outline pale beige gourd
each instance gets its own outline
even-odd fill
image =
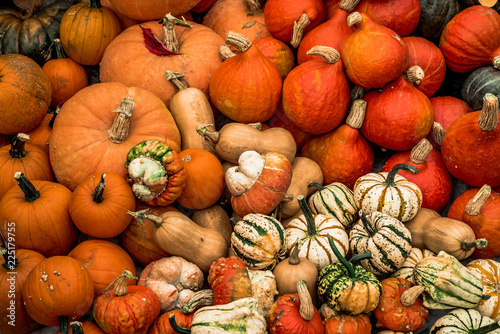
[[[225,125],[218,132],[211,131],[205,126],[198,126],[197,130],[200,135],[210,140],[215,147],[215,151],[220,158],[226,161],[234,163],[238,163],[238,159],[241,154],[246,151],[255,151],[261,154],[272,152],[276,152],[285,155],[290,162],[294,162],[296,151],[296,144],[291,134],[288,130],[277,127],[261,131],[256,128],[246,124],[240,123],[230,123]]]
[[[213,205],[205,209],[200,210],[196,210],[191,217],[194,222],[201,227],[213,229],[217,231],[224,237],[227,242],[228,246],[230,245],[231,235],[233,231],[233,226],[227,213],[221,206],[217,205]]]
[[[443,251],[455,257],[459,260],[463,260],[471,255],[475,248],[482,248],[486,247],[486,239],[476,239],[474,232],[470,226],[461,221],[441,216],[440,214],[433,210],[425,208],[421,208],[415,217],[404,224],[410,231],[412,238],[412,247],[416,247],[422,249],[428,249],[436,253]]]
[[[292,164],[292,178],[291,183],[286,192],[285,198],[281,203],[279,209],[278,217],[283,218],[287,218],[293,216],[299,212],[300,212],[300,207],[297,198],[300,194],[307,198],[317,190],[308,186],[312,181],[323,185],[323,174],[320,166],[314,161],[305,157],[296,157]]]
[[[214,114],[207,97],[199,88],[189,87],[188,82],[183,79],[184,74],[178,72],[166,71],[166,77],[180,90],[170,99],[169,109],[176,123],[181,135],[182,150],[193,148],[203,149],[215,154],[215,149],[213,144],[206,138],[198,134],[196,128],[199,125],[206,125],[207,130],[215,131],[214,122]]]
[[[216,230],[202,227],[198,225],[182,213],[173,211],[164,212],[161,216],[146,213],[147,210],[135,212],[128,212],[140,222],[147,218],[155,224],[155,229],[153,235],[153,239],[158,246],[168,253],[175,256],[180,256],[187,260],[197,265],[204,273],[208,273],[212,263],[222,257],[226,257],[228,252],[228,246],[224,237]]]

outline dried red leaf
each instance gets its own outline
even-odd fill
[[[151,30],[150,28],[145,28],[141,26],[140,26],[143,32],[143,34],[145,41],[146,48],[152,53],[155,55],[177,55],[181,53],[177,53],[173,52],[166,47]]]

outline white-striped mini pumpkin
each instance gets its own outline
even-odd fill
[[[427,249],[422,250],[418,248],[414,247],[411,250],[409,255],[401,267],[395,272],[390,276],[397,278],[402,278],[407,280],[414,284],[413,270],[417,263],[424,258],[431,256],[435,256],[435,253]]]
[[[347,229],[351,227],[357,219],[359,210],[356,204],[353,191],[344,184],[337,182],[332,183],[326,186],[323,186],[315,182],[313,182],[308,185],[315,187],[319,190],[310,196],[308,203],[312,214],[322,214],[336,218]]]
[[[242,220],[238,221],[231,236],[231,248],[237,257],[241,258],[250,269],[259,269],[272,270],[277,264],[277,263],[285,258],[287,248],[284,228],[278,220],[270,216],[256,213],[244,216]]]
[[[438,319],[430,330],[429,334],[465,334],[478,333],[500,334],[500,325],[490,318],[486,316],[482,316],[476,309],[467,309],[459,308],[451,311],[449,313]]]
[[[481,300],[478,304],[475,309],[479,311],[483,316],[487,316],[497,321],[500,321],[500,262],[490,259],[478,259],[473,261],[466,265],[468,270],[478,275],[483,283],[483,294],[491,297],[486,300]]]
[[[286,229],[286,236],[289,253],[296,245],[298,240],[302,240],[302,245],[299,253],[299,257],[305,257],[316,265],[318,271],[330,264],[340,262],[329,245],[328,235],[332,236],[333,239],[342,256],[346,255],[349,249],[349,245],[348,236],[343,225],[335,218],[320,214],[314,215],[311,213],[303,196],[297,198],[303,214],[297,218],[289,222]]]
[[[360,260],[360,264],[368,271],[378,275],[392,273],[401,267],[411,251],[411,235],[409,230],[397,219],[381,212],[374,212],[367,215],[361,214],[361,219],[355,224],[350,232],[350,247],[353,255],[365,253],[372,253],[372,258]]]
[[[399,170],[404,170],[417,173],[418,169],[412,166],[405,164],[398,164],[393,167],[390,172],[369,173],[357,179],[354,186],[354,197],[358,208],[366,214],[378,211],[389,215],[396,218],[401,222],[405,222],[411,220],[416,215],[422,204],[422,193],[418,186],[397,173]]]

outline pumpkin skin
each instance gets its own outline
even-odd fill
[[[365,314],[351,315],[343,314],[339,314],[333,310],[325,304],[323,304],[320,309],[320,314],[323,318],[323,320],[325,327],[325,334],[371,334],[372,326],[370,322],[370,318]]]
[[[299,150],[302,148],[307,140],[313,138],[313,135],[304,132],[295,126],[295,125],[286,115],[283,109],[282,102],[279,107],[275,112],[273,116],[267,122],[271,128],[275,127],[279,127],[283,128],[287,130],[291,133],[296,144],[296,149]]]
[[[169,107],[170,100],[177,92],[177,88],[165,79],[165,70],[183,73],[188,81],[190,86],[200,89],[203,93],[208,95],[208,86],[213,73],[222,62],[219,50],[220,45],[224,44],[224,39],[210,29],[199,24],[191,23],[193,28],[180,27],[176,25],[174,28],[182,56],[168,55],[159,56],[152,53],[146,48],[145,39],[141,26],[150,29],[161,41],[162,31],[162,24],[155,22],[146,22],[133,26],[119,34],[107,47],[100,64],[99,72],[101,82],[120,82],[128,86],[135,86],[149,90],[159,97]],[[126,2],[117,1],[122,5]],[[177,1],[170,1],[167,3],[174,3]]]
[[[21,291],[26,308],[29,314],[33,319],[41,324],[48,326],[54,326],[59,324],[59,317],[63,316],[67,317],[69,321],[77,320],[85,314],[92,306],[94,291],[92,279],[87,269],[83,266],[81,262],[68,256],[54,256],[46,259],[39,263],[28,275]],[[68,290],[68,286],[73,287]]]
[[[0,147],[0,175],[4,175],[0,180],[0,200],[8,190],[17,185],[12,173],[19,171],[23,172],[28,178],[35,180],[53,181],[54,180],[48,156],[42,149],[34,145],[30,145],[30,141],[25,145],[27,137],[23,134],[19,134],[18,136],[14,137],[11,145]]]
[[[54,39],[59,36],[60,22],[65,12],[71,5],[69,1],[45,0],[40,8],[36,9],[31,17],[26,17],[24,13],[20,10],[12,8],[0,8],[0,34],[3,35],[2,44],[0,47],[0,54],[21,54],[34,60],[40,66],[50,59],[56,56],[55,50],[50,47]]]
[[[466,73],[482,66],[494,64],[498,68],[500,65],[500,45],[499,41],[500,23],[500,15],[493,9],[485,6],[477,5],[466,8],[459,13],[447,24],[440,37],[439,46],[446,60],[446,63],[449,69],[458,73]]]
[[[109,8],[115,13],[117,17],[120,24],[121,30],[122,31],[128,28],[129,27],[134,25],[138,23],[137,20],[132,19],[117,12],[115,7],[111,4],[110,0],[100,0],[102,6]]]
[[[408,49],[409,54],[408,69],[413,66],[418,65],[424,71],[425,75],[424,77],[416,87],[428,97],[432,96],[440,87],[445,78],[446,70],[446,63],[441,51],[435,44],[424,38],[409,36],[402,39]]]
[[[483,98],[486,93],[490,93],[500,98],[500,71],[492,66],[484,66],[475,70],[467,77],[462,86],[461,95],[465,102],[469,104],[474,110],[480,110],[483,105]]]
[[[373,88],[380,88],[389,82],[398,78],[407,67],[408,61],[408,51],[406,46],[398,35],[390,29],[375,23],[370,17],[363,13],[353,12],[348,17],[348,23],[351,18],[361,16],[361,22],[356,23],[357,30],[345,38],[341,44],[339,49],[345,69],[346,75],[354,84],[361,87],[366,90]]]
[[[164,17],[168,12],[175,16],[186,13],[200,2],[200,0],[165,1],[161,0],[143,1],[138,2],[134,0],[109,0],[117,12],[127,17],[131,18],[140,22],[152,20],[158,20]]]
[[[379,303],[373,312],[378,321],[383,327],[396,331],[416,331],[423,327],[426,321],[429,312],[422,304],[422,298],[417,298],[413,304],[408,306],[402,302],[401,297],[403,293],[413,286],[411,282],[401,278],[396,278],[390,277],[381,281],[383,291]]]
[[[55,120],[55,117],[59,111],[57,108],[54,113],[48,112],[40,124],[35,128],[27,133],[30,137],[30,144],[40,147],[43,150],[49,155],[49,141],[52,130],[53,124]]]
[[[486,316],[496,321],[500,321],[500,311],[498,307],[500,296],[500,263],[492,259],[477,259],[468,263],[466,267],[470,271],[479,275],[480,278],[483,283],[483,294],[490,296],[489,300],[481,300],[475,308],[480,312],[482,316]]]
[[[131,257],[121,247],[110,241],[97,239],[86,240],[78,244],[68,255],[68,256],[80,261],[89,272],[93,281],[94,291],[94,299],[101,295],[103,290],[118,276],[125,270],[129,270],[134,276],[136,273],[136,269]],[[129,279],[126,285],[136,285],[135,280]]]
[[[54,126],[50,142],[50,160],[58,182],[73,190],[87,177],[92,174],[102,172],[113,172],[127,178],[127,170],[123,167],[127,154],[132,147],[145,140],[159,140],[169,145],[176,151],[180,151],[180,134],[172,116],[162,101],[151,93],[141,88],[127,87],[119,82],[94,84],[81,90],[63,105]],[[130,123],[130,129],[128,135],[122,143],[115,144],[109,139],[107,131],[111,128],[117,113],[113,112],[127,96],[134,99],[135,104]],[[92,145],[92,150],[88,149]]]
[[[455,333],[460,334],[477,333],[481,333],[479,328],[493,325],[493,331],[488,331],[485,333],[500,333],[500,331],[494,329],[497,327],[495,323],[491,318],[481,315],[477,310],[469,308],[470,309],[459,308],[451,311],[447,314],[436,321],[430,330],[430,334],[448,334]]]
[[[13,135],[21,132],[25,133],[33,129],[42,121],[46,114],[50,105],[52,92],[50,80],[40,66],[28,57],[18,54],[5,54],[0,56],[0,87],[2,94],[0,101],[0,130],[0,134]]]
[[[431,39],[435,39],[439,38],[443,30],[448,22],[463,9],[463,6],[459,0],[420,0],[421,7],[420,20],[418,26],[418,31],[425,37]]]
[[[79,230],[84,233],[95,238],[102,238],[102,239],[115,237],[124,231],[132,220],[131,216],[127,214],[127,211],[135,211],[135,197],[127,181],[121,176],[115,173],[91,174],[76,188],[72,194],[69,206],[69,212],[74,223]],[[123,271],[119,271],[114,277],[118,276]],[[101,224],[104,220],[107,224]]]
[[[0,262],[0,332],[7,334],[23,334],[31,332],[41,326],[29,316],[24,305],[21,292],[24,283],[28,275],[39,263],[45,259],[43,255],[35,251],[23,249],[13,249],[9,247],[14,253],[6,252]],[[9,232],[5,234],[6,241],[12,243],[12,239],[10,231],[13,231],[14,225],[11,224]],[[15,327],[8,323],[15,319]],[[14,257],[17,261],[17,265],[13,266]],[[11,302],[15,302],[13,308]],[[2,246],[7,248],[7,244]],[[15,294],[11,295],[14,290]]]
[[[284,42],[270,36],[268,37],[261,37],[253,41],[253,43],[276,67],[281,77],[283,81],[290,71],[294,68],[295,64],[295,57],[293,52],[289,46]]]
[[[175,318],[175,322],[180,326],[184,328],[190,328],[192,320],[193,314],[194,313],[184,314],[179,310],[173,310],[165,313],[158,317],[154,323],[149,329],[148,334],[176,334],[177,332],[173,330],[170,324],[169,319],[170,314],[173,313]]]
[[[207,279],[208,283],[214,294],[213,299],[213,305],[222,305],[227,304],[236,300],[245,298],[252,297],[252,288],[250,278],[245,263],[239,258],[232,256],[225,258],[220,258],[211,265]]]

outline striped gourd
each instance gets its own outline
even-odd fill
[[[392,273],[401,267],[411,251],[411,235],[409,230],[399,220],[381,212],[374,212],[368,215],[361,215],[361,219],[355,224],[350,232],[350,247],[354,255],[364,253],[371,253],[374,257],[362,260],[360,262],[365,269],[377,275]]]
[[[299,240],[303,243],[299,252],[299,257],[304,257],[314,263],[319,271],[328,265],[339,261],[329,245],[328,240],[328,235],[332,236],[343,257],[346,255],[349,249],[348,235],[345,230],[343,225],[335,218],[319,214],[314,216],[309,209],[303,195],[297,198],[303,214],[297,218],[289,222],[286,229],[286,236],[288,248],[288,253],[290,253]]]
[[[413,247],[410,252],[409,256],[406,259],[402,266],[395,272],[390,276],[397,278],[402,278],[407,280],[414,284],[414,280],[413,275],[414,268],[417,263],[424,258],[431,256],[435,256],[435,253],[427,249],[422,250],[418,248]]]
[[[416,215],[422,204],[422,193],[418,186],[397,173],[398,171],[403,170],[409,171],[413,173],[417,173],[418,169],[412,166],[405,164],[397,164],[392,168],[390,172],[369,173],[357,179],[353,188],[355,200],[358,208],[366,214],[377,211],[384,213],[396,218],[402,222],[410,221]]]
[[[424,287],[426,293],[423,296],[425,306],[431,309],[468,308],[474,308],[481,301],[483,294],[483,284],[479,277],[471,272],[454,257],[441,250],[437,256],[424,258],[415,266],[414,273],[415,283]]]
[[[243,260],[249,269],[260,269],[271,270],[275,267],[277,263],[285,258],[287,248],[284,228],[278,220],[270,216],[256,213],[244,216],[242,220],[238,221],[231,236],[231,248],[238,258]]]
[[[322,214],[336,218],[347,229],[353,225],[357,218],[359,210],[355,202],[353,191],[343,184],[336,182],[323,186],[315,182],[313,182],[308,185],[313,186],[319,190],[309,197],[308,203],[312,213],[315,214]]]
[[[494,334],[500,334],[500,325],[490,318],[482,315],[476,309],[455,309],[450,312],[436,321],[428,334],[483,334],[487,333]]]
[[[484,316],[487,316],[497,321],[500,321],[500,262],[490,259],[476,259],[467,264],[467,269],[472,272],[477,274],[483,283],[483,294],[491,297],[486,300],[481,300],[475,308]]]

